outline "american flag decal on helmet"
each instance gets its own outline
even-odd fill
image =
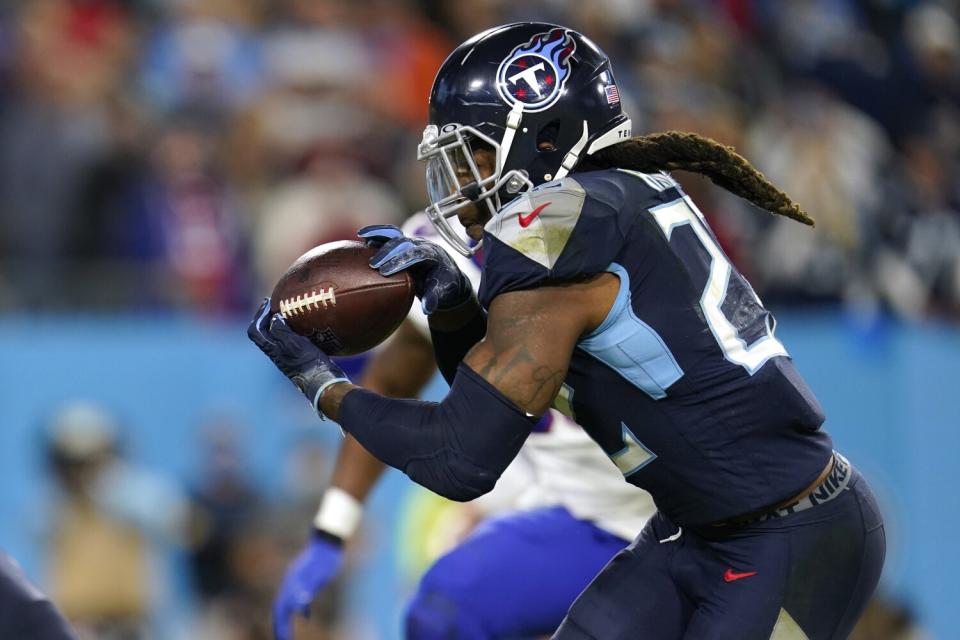
[[[615,104],[620,102],[620,97],[618,89],[614,83],[605,87],[606,97],[608,104]]]

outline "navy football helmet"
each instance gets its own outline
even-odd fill
[[[457,47],[438,70],[429,99],[429,121],[418,149],[418,159],[425,161],[428,192],[432,204],[425,211],[441,235],[459,252],[468,256],[476,250],[448,220],[470,203],[488,207],[491,215],[520,192],[567,175],[584,156],[631,137],[631,120],[621,109],[620,98],[608,57],[591,41],[572,29],[545,23],[518,23],[488,29]],[[496,169],[491,176],[481,177],[473,156],[473,146],[487,145],[495,151]]]

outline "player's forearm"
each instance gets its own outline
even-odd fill
[[[363,387],[380,394],[391,397],[417,397],[433,375],[435,368],[431,346],[426,336],[410,322],[404,322],[387,344],[373,355],[365,369],[360,382]],[[385,465],[369,453],[352,436],[347,435],[339,453],[331,480],[331,487],[341,489],[360,502],[364,501],[385,470]]]
[[[331,533],[343,540],[350,538],[359,524],[364,502],[385,471],[386,465],[371,454],[352,436],[347,434],[337,457],[329,488],[325,493],[314,523],[317,529]],[[375,356],[366,369],[361,380],[369,388],[385,395],[417,396],[433,372],[433,362],[428,343],[425,349],[419,349],[408,340],[396,340]]]
[[[412,398],[419,395],[432,377],[435,370],[431,345],[426,336],[409,321],[405,321],[382,349],[375,352],[366,367],[360,380],[362,387],[379,394],[390,397]],[[334,385],[325,391],[318,407],[325,416],[339,422],[340,404],[344,395],[357,386],[347,383]],[[358,464],[364,467],[374,467],[370,459],[363,459],[363,446],[350,446],[351,465],[338,461],[334,474],[334,483],[346,477],[352,464]],[[359,482],[363,483],[364,479],[360,477]]]
[[[438,367],[448,384],[452,384],[457,368],[471,348],[485,336],[487,326],[486,315],[477,301],[475,296],[471,296],[470,300],[448,311],[439,311],[430,316],[430,324],[434,353]]]
[[[385,398],[374,393],[345,384],[333,385],[320,401],[324,412],[336,410],[337,421],[368,451],[387,464],[401,470],[416,482],[441,495],[456,500],[470,500],[492,489],[497,479],[519,450],[534,422],[477,374],[462,366],[448,396],[440,403]]]

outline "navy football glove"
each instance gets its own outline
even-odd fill
[[[469,279],[462,273],[448,252],[437,244],[423,239],[406,237],[398,227],[391,225],[373,225],[360,229],[357,235],[365,240],[368,246],[378,247],[379,251],[370,259],[370,266],[386,276],[408,269],[413,277],[415,293],[420,300],[424,313],[429,315],[436,311],[454,308],[467,301],[474,294]]]
[[[325,353],[308,338],[294,332],[279,313],[270,314],[270,299],[266,298],[246,331],[248,336],[303,393],[322,417],[324,417],[318,406],[321,394],[329,386],[338,382],[350,382],[340,367]]]
[[[342,544],[315,532],[311,539],[288,567],[273,605],[273,627],[275,640],[293,640],[293,614],[298,613],[306,618],[309,614],[309,607],[314,598],[335,578],[342,564],[343,558]]]

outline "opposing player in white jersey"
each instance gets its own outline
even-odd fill
[[[484,497],[488,504],[506,505],[509,511],[484,521],[467,539],[436,562],[424,576],[406,612],[405,627],[407,640],[474,640],[545,635],[557,628],[571,603],[609,559],[629,543],[656,509],[648,494],[625,482],[622,473],[574,421],[553,409],[545,415],[492,493]],[[355,532],[361,518],[362,503],[386,468],[348,434],[339,453],[330,488],[326,492],[316,516],[310,541],[289,567],[274,605],[274,629],[277,640],[291,640],[294,613],[305,613],[313,599],[335,578],[341,564],[343,543]],[[419,394],[436,371],[426,318],[416,303],[407,321],[367,365],[363,385],[386,395],[409,398]],[[436,238],[436,231],[424,216],[410,217],[404,228],[405,235]],[[474,260],[449,252],[477,288],[481,270]]]

